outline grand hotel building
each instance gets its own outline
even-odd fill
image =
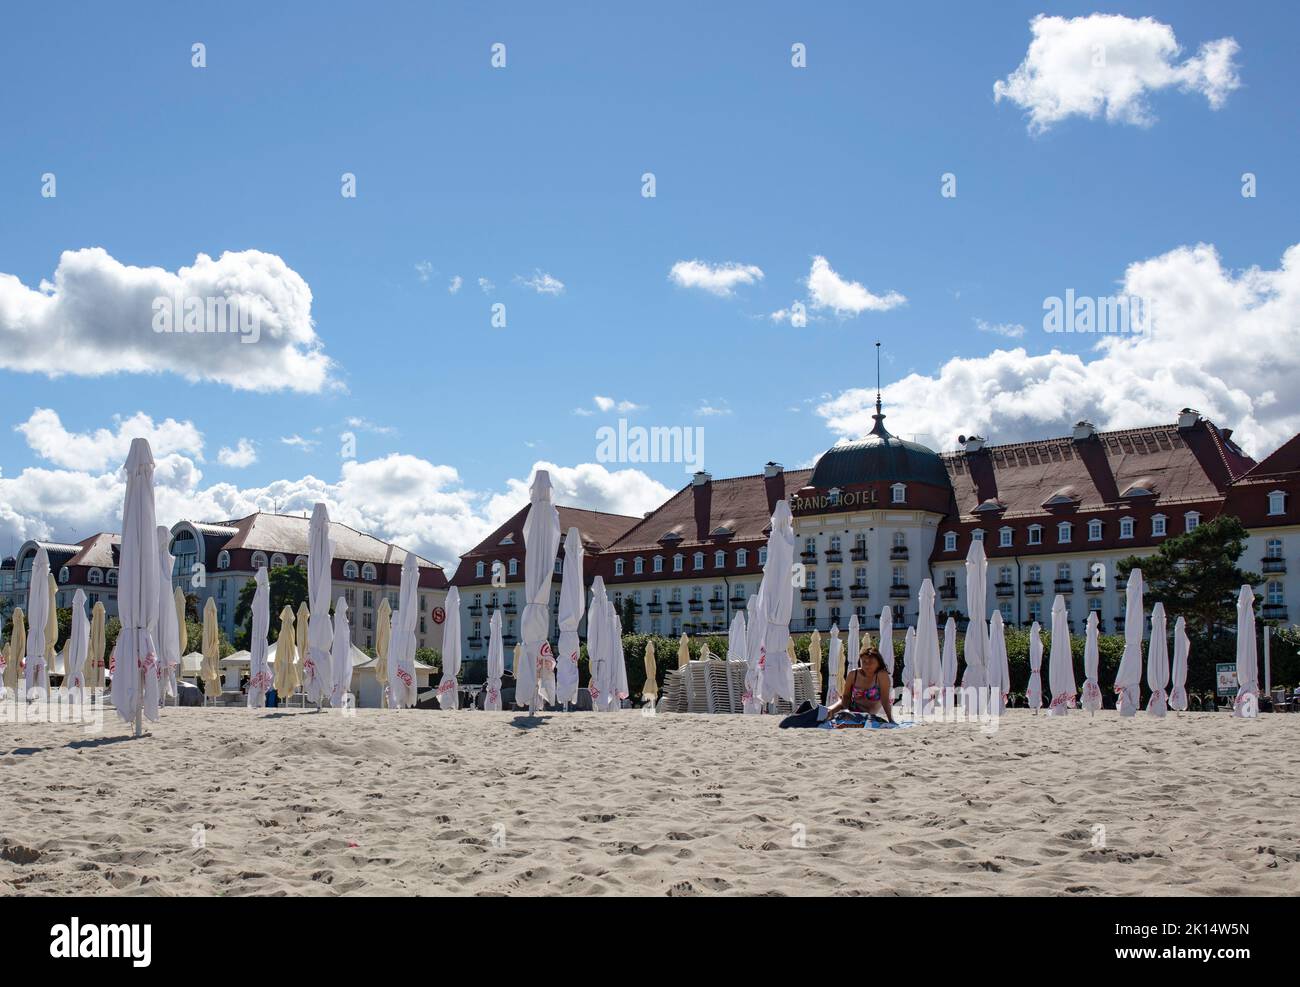
[[[1080,421],[1069,436],[995,446],[978,436],[964,438],[961,450],[942,454],[889,434],[878,404],[874,428],[864,439],[830,448],[811,469],[789,471],[769,462],[760,474],[716,479],[702,471],[665,503],[640,519],[560,507],[562,531],[576,524],[586,547],[585,582],[601,574],[617,607],[630,599],[638,633],[725,633],[734,614],[760,586],[771,512],[777,500],[786,498],[792,510],[804,585],[796,591],[792,631],[844,629],[854,613],[864,628],[875,631],[883,608],[890,607],[895,625],[915,623],[919,583],[933,579],[941,612],[966,615],[965,559],[972,539],[983,539],[989,561],[987,598],[1009,624],[1047,623],[1054,594],[1065,596],[1074,633],[1081,633],[1089,611],[1098,612],[1104,634],[1124,631],[1124,588],[1115,574],[1118,559],[1153,553],[1164,540],[1224,513],[1239,516],[1250,532],[1242,566],[1265,574],[1260,591],[1264,619],[1291,623],[1290,603],[1300,591],[1288,563],[1300,555],[1300,435],[1257,463],[1232,441],[1232,432],[1185,408],[1172,424],[1104,432]],[[462,557],[451,583],[460,588],[465,656],[485,657],[489,614],[500,607],[508,642],[518,639],[525,509]],[[560,548],[552,591],[552,634],[554,639],[564,551]]]

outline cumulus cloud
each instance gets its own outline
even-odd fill
[[[721,297],[731,296],[737,286],[751,284],[763,279],[764,273],[758,266],[730,262],[714,265],[698,260],[677,261],[670,270],[669,279],[680,287],[701,289]]]
[[[229,447],[222,447],[218,452],[218,462],[227,467],[236,469],[245,468],[254,464],[257,460],[257,454],[255,446],[251,441],[245,438],[240,438],[233,449]]]
[[[906,303],[906,298],[897,292],[891,291],[882,296],[873,293],[860,283],[844,279],[832,268],[825,257],[819,255],[814,257],[806,283],[811,306],[815,309],[832,309],[838,317],[856,316],[865,311],[887,311]]]
[[[613,412],[620,413],[628,413],[641,410],[642,406],[628,400],[619,400],[607,396],[597,395],[592,398],[595,405],[603,413]]]
[[[982,319],[975,319],[976,328],[981,332],[1013,338],[1019,338],[1025,336],[1025,327],[1018,323],[990,323]]]
[[[526,279],[521,276],[516,276],[515,282],[532,289],[540,294],[559,295],[565,290],[565,284],[548,273],[537,270],[532,276]]]
[[[59,377],[66,375],[97,377],[120,373],[175,373],[190,381],[214,381],[241,390],[319,392],[331,385],[332,362],[325,354],[311,318],[312,293],[305,280],[276,255],[254,250],[224,253],[216,260],[199,253],[193,265],[172,272],[156,267],[141,268],[122,264],[100,247],[63,252],[52,279],[33,290],[13,275],[0,273],[0,368]],[[184,324],[182,311],[176,314],[177,333],[155,332],[156,299],[168,304],[198,302],[194,323]],[[214,331],[229,305],[247,314],[257,332]]]
[[[280,442],[285,445],[299,449],[304,452],[309,452],[319,445],[318,441],[302,437],[296,433],[289,436],[281,437]]]
[[[14,430],[23,435],[28,445],[36,455],[57,466],[97,470],[120,467],[126,460],[131,440],[136,437],[148,438],[156,456],[165,456],[176,452],[187,453],[201,461],[204,443],[202,435],[192,422],[167,419],[158,423],[141,412],[128,417],[113,416],[114,428],[99,428],[89,432],[72,432],[65,428],[58,413],[52,409],[37,408],[26,421],[15,426]]]
[[[1251,454],[1266,454],[1300,430],[1300,390],[1294,383],[1300,373],[1300,244],[1288,247],[1274,271],[1255,267],[1238,273],[1224,267],[1214,246],[1198,243],[1129,265],[1122,282],[1124,293],[1148,300],[1157,317],[1151,334],[1102,336],[1084,355],[1053,350],[1035,354],[1023,346],[945,362],[934,375],[913,374],[886,387],[884,395],[892,429],[900,434],[929,433],[944,447],[953,447],[958,433],[979,433],[998,443],[1066,433],[1072,423],[1085,417],[1105,429],[1172,421],[1180,407],[1191,406],[1235,431],[1234,437]],[[836,434],[853,438],[869,431],[875,391],[854,388],[821,402],[817,410]]]
[[[496,286],[492,281],[485,277],[481,277],[477,279],[478,285],[484,294],[490,294],[494,291]]]
[[[418,261],[414,266],[418,277],[421,282],[428,282],[435,271],[430,261]]]
[[[448,292],[453,295],[459,292],[463,283],[462,277],[458,275],[454,275],[450,280],[448,286]]]
[[[1179,62],[1182,51],[1171,27],[1150,17],[1135,19],[1119,15],[1097,13],[1074,18],[1040,15],[1031,22],[1032,40],[1022,64],[1004,80],[994,82],[995,101],[1008,100],[1026,110],[1031,131],[1041,132],[1073,114],[1093,119],[1103,115],[1108,122],[1148,127],[1156,120],[1147,102],[1150,93],[1173,87],[1204,95],[1213,110],[1222,107],[1229,93],[1241,86],[1234,59],[1240,48],[1234,38],[1223,38],[1203,44],[1196,55]]]

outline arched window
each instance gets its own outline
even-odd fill
[[[102,570],[98,568],[92,568],[88,571],[87,578],[88,583],[94,585],[102,585],[104,578]]]
[[[624,560],[620,558],[615,560],[614,567],[614,576],[620,577],[624,575]]]
[[[737,550],[736,555],[736,563],[738,567],[744,567],[748,565],[748,554],[747,549],[742,548]]]
[[[258,551],[253,554],[252,559],[252,566],[255,570],[265,568],[267,567],[267,557],[265,553]]]
[[[725,567],[726,561],[726,554],[724,550],[719,550],[715,552],[715,563],[714,561],[715,568],[721,568]]]
[[[359,569],[356,562],[350,560],[343,563],[343,578],[350,580],[354,580],[358,579],[359,573]]]
[[[374,564],[367,562],[362,566],[362,579],[369,581],[375,581],[377,578],[377,570]]]
[[[287,565],[287,558],[282,554],[276,553],[271,556],[271,567],[283,567]]]
[[[223,550],[218,554],[217,565],[218,570],[224,570],[229,568],[231,563],[230,552]]]
[[[659,555],[653,556],[652,567],[654,573],[661,573],[663,570],[663,557]]]
[[[684,570],[684,556],[681,554],[675,554],[673,560],[673,571],[680,572]]]
[[[60,568],[58,579],[58,583],[68,583],[70,576],[70,569],[66,566]]]
[[[306,568],[308,561],[307,557],[303,555],[299,555],[295,557],[294,565]]]
[[[118,573],[116,569],[110,569],[107,574],[107,584],[110,586],[116,586],[118,581]]]

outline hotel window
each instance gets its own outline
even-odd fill
[[[860,587],[865,587],[867,584],[867,572],[866,567],[857,567],[855,570],[854,580],[856,585]]]
[[[746,597],[746,588],[744,584],[736,584],[733,590],[733,598],[742,604]]]
[[[1058,525],[1058,543],[1064,544],[1072,541],[1072,524],[1069,522],[1060,522]]]
[[[1088,523],[1088,541],[1100,541],[1102,538],[1102,522],[1098,519],[1091,519]]]
[[[978,541],[983,542],[985,533],[982,529],[974,529],[971,534],[973,541]]]
[[[305,567],[308,561],[307,557],[302,555],[298,555],[295,559],[295,565],[298,566]]]
[[[703,588],[697,585],[692,587],[691,594],[691,600],[698,603],[703,601]]]
[[[230,566],[230,553],[224,550],[218,553],[217,568],[220,570],[228,569]]]
[[[1057,575],[1056,577],[1058,581],[1068,582],[1072,582],[1072,573],[1071,564],[1067,562],[1062,562],[1057,564]]]
[[[860,624],[867,620],[866,607],[862,605],[858,605],[854,607],[854,613],[859,619]],[[897,607],[896,612],[901,619],[903,607]]]
[[[110,586],[116,586],[118,582],[118,573],[116,569],[109,569],[107,576],[107,584]]]
[[[896,483],[891,486],[891,502],[897,504],[906,503],[906,485],[902,483]]]
[[[905,567],[895,566],[892,570],[892,585],[897,586],[906,585],[906,572]]]
[[[654,635],[659,635],[662,631],[662,627],[661,618],[657,617],[653,617],[651,621],[651,633]]]
[[[680,572],[684,570],[684,556],[681,554],[676,554],[673,559],[673,571]]]
[[[815,627],[816,621],[816,611],[814,607],[805,608],[805,627],[810,628]]]
[[[712,590],[712,601],[721,602],[725,599],[725,588],[723,585],[715,584]]]
[[[693,569],[697,571],[703,570],[704,566],[704,559],[705,557],[703,552],[696,552],[693,556]]]
[[[1284,603],[1283,584],[1279,581],[1270,581],[1267,585],[1267,603],[1271,605],[1280,605]]]
[[[953,532],[946,532],[944,538],[944,550],[948,552],[957,551],[957,535]]]
[[[832,535],[830,539],[829,550],[835,552],[839,552],[841,549],[841,540],[839,535]]]
[[[760,566],[765,566],[767,561],[767,547],[760,547],[758,554],[758,561]]]
[[[815,568],[805,567],[805,588],[811,590],[816,590],[816,574],[817,570]]]
[[[254,570],[265,568],[267,567],[267,556],[262,552],[258,551],[253,554],[252,559],[252,566]],[[355,571],[352,577],[355,578]],[[355,569],[355,565],[352,567]]]
[[[663,557],[659,555],[653,556],[652,565],[652,570],[656,573],[661,573],[663,570]]]
[[[1042,544],[1042,526],[1037,524],[1029,526],[1028,533],[1028,544],[1033,545],[1038,545]]]
[[[372,592],[367,590],[368,591],[363,591],[362,600],[363,598],[363,607],[368,608],[373,607],[373,596]]]
[[[1282,491],[1275,491],[1268,494],[1269,510],[1269,515],[1281,515],[1285,513],[1286,494]]]
[[[1102,598],[1098,596],[1094,596],[1089,601],[1089,609],[1097,613],[1098,619],[1099,621],[1101,619],[1102,607]]]
[[[722,550],[715,551],[715,560],[714,562],[715,568],[723,568],[726,564],[726,553]]]
[[[906,548],[906,538],[905,533],[900,531],[893,534],[892,543],[894,548]]]
[[[485,574],[485,565],[483,561],[477,561],[475,568],[475,572],[476,578],[483,578]]]
[[[814,537],[807,537],[805,540],[804,554],[814,554],[816,550],[816,542]]]
[[[682,632],[682,622],[680,618],[673,618],[671,622],[671,633],[674,638],[679,637]]]
[[[1152,517],[1152,535],[1158,537],[1165,536],[1167,532],[1166,519],[1165,515],[1157,514]]]
[[[736,563],[738,567],[744,567],[748,565],[748,554],[747,549],[737,549],[736,556]]]
[[[830,569],[830,586],[834,588],[839,588],[841,585],[841,568],[835,567]]]
[[[1035,599],[1029,602],[1028,609],[1028,613],[1030,621],[1040,621],[1042,616],[1042,605],[1040,600]]]
[[[1027,568],[1027,581],[1032,582],[1041,582],[1041,566],[1038,564],[1030,564]]]
[[[58,581],[60,583],[64,583],[68,582],[70,575],[70,569],[66,566],[62,566],[59,572]]]
[[[1270,539],[1266,544],[1265,558],[1272,559],[1280,559],[1283,557],[1282,550],[1282,541],[1279,539]]]
[[[1002,527],[999,533],[999,543],[1000,547],[1010,547],[1013,542],[1013,530],[1009,527]]]
[[[1134,538],[1134,520],[1131,518],[1123,518],[1120,522],[1119,530],[1121,539]]]
[[[217,583],[217,596],[221,598],[225,598],[227,591],[227,585],[228,581],[223,579]]]
[[[1012,605],[1010,601],[1003,601],[998,608],[1002,615],[1004,623],[1010,624],[1012,620]]]
[[[830,607],[830,621],[833,626],[838,624],[841,618],[841,611],[839,607]]]
[[[377,577],[377,569],[372,563],[365,563],[362,568],[362,579],[368,581],[376,581]]]
[[[88,573],[87,582],[92,585],[99,585],[103,583],[103,575],[101,570],[97,568],[91,568]]]
[[[894,605],[892,609],[894,626],[898,626],[904,622],[905,618],[905,606],[900,604]],[[859,615],[861,621],[863,615]]]
[[[554,575],[562,575],[563,569],[562,562],[562,558],[557,557],[555,561],[554,568]]]
[[[514,558],[510,558],[508,565],[508,573],[511,577],[517,575],[518,571],[518,560]]]
[[[857,533],[854,537],[854,549],[856,550],[865,552],[867,547],[866,536],[864,533]]]
[[[644,571],[644,561],[642,557],[636,557],[634,560],[634,574],[642,574]]]
[[[673,587],[671,595],[671,602],[681,604],[681,594],[682,592],[680,587]]]
[[[623,576],[624,572],[624,560],[620,558],[615,560],[614,567],[614,574],[617,578]]]
[[[271,559],[271,567],[285,567],[287,564],[287,560],[285,556],[279,553],[275,553]]]
[[[1185,515],[1185,531],[1190,532],[1200,525],[1200,514],[1197,512],[1187,512]]]

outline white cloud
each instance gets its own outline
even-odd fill
[[[453,295],[459,292],[463,284],[463,280],[461,276],[455,275],[449,280],[448,292]]]
[[[1185,92],[1203,93],[1212,109],[1220,109],[1230,92],[1241,86],[1234,59],[1240,47],[1233,38],[1223,38],[1203,44],[1196,55],[1179,62],[1181,49],[1170,26],[1147,16],[1136,20],[1121,15],[1095,14],[1070,19],[1039,14],[1030,24],[1033,37],[1023,63],[1005,79],[994,83],[995,100],[1007,99],[1026,110],[1031,131],[1041,132],[1073,114],[1093,119],[1103,115],[1108,122],[1149,126],[1156,120],[1148,104],[1148,94],[1175,86]]]
[[[481,277],[476,281],[484,294],[489,294],[495,290],[495,284],[485,277]]]
[[[353,416],[345,419],[345,423],[348,428],[359,431],[366,431],[374,434],[387,435],[394,434],[396,430],[390,426],[385,426],[377,424],[366,418]]]
[[[672,267],[669,274],[670,280],[680,287],[701,289],[721,297],[731,296],[737,286],[751,284],[764,278],[764,273],[759,267],[731,262],[714,265],[698,260],[677,261]]]
[[[201,462],[204,443],[201,433],[191,422],[171,419],[156,423],[147,415],[140,412],[128,417],[113,416],[114,428],[99,428],[92,432],[78,433],[67,431],[57,412],[51,409],[37,408],[26,421],[15,426],[14,430],[22,434],[30,448],[43,459],[58,466],[95,471],[119,467],[125,462],[132,438],[143,437],[148,439],[157,457],[179,452],[190,454]]]
[[[627,400],[618,400],[607,396],[597,395],[592,398],[594,403],[600,412],[607,413],[613,411],[619,413],[627,413],[642,410],[642,406]]]
[[[428,260],[418,262],[414,265],[418,276],[421,282],[428,282],[434,272],[432,265]]]
[[[1025,336],[1025,328],[1022,324],[998,323],[990,323],[982,319],[974,319],[977,329],[982,332],[1013,338],[1019,338]]]
[[[815,309],[832,309],[838,317],[856,316],[865,311],[887,311],[905,303],[907,299],[899,293],[891,291],[882,296],[874,294],[859,282],[845,280],[832,268],[825,257],[819,255],[814,257],[806,283],[811,306]]]
[[[523,286],[531,288],[540,294],[560,295],[565,289],[565,284],[548,273],[537,270],[532,277],[525,279],[521,276],[516,276],[515,281]]]
[[[312,294],[306,282],[277,255],[254,250],[224,253],[216,260],[199,253],[193,265],[173,273],[157,267],[142,268],[121,264],[100,247],[63,252],[51,283],[43,281],[38,289],[28,288],[12,275],[0,274],[0,368],[42,374],[55,378],[65,375],[96,377],[120,373],[175,373],[190,381],[216,381],[240,390],[267,391],[286,389],[315,393],[331,385],[332,362],[324,353],[311,317]],[[153,330],[155,299],[174,299],[238,303],[256,322],[257,334],[215,331],[159,333]],[[199,317],[202,329],[213,329],[205,310]]]
[[[313,450],[320,443],[316,440],[308,439],[300,436],[295,433],[291,436],[281,437],[280,442],[288,446],[300,449],[302,451],[307,452]]]
[[[244,437],[237,440],[235,448],[223,447],[218,451],[218,462],[227,467],[236,469],[251,466],[257,461],[257,453],[254,443]]]
[[[695,415],[699,417],[705,417],[724,416],[732,414],[732,409],[719,405],[712,405],[706,402],[702,402],[695,410]]]
[[[1300,430],[1300,325],[1300,244],[1287,248],[1276,270],[1249,269],[1238,273],[1224,268],[1213,245],[1181,246],[1162,255],[1129,265],[1123,280],[1123,293],[1148,300],[1156,317],[1152,334],[1101,336],[1088,355],[1056,351],[1031,355],[1024,346],[945,362],[933,376],[913,374],[886,387],[884,396],[891,429],[899,434],[930,433],[944,446],[952,447],[959,432],[985,434],[993,443],[1064,434],[1075,421],[1085,417],[1105,429],[1172,421],[1180,407],[1191,406],[1236,432],[1234,437],[1251,454],[1266,454]],[[869,430],[874,391],[854,388],[822,402],[818,409],[834,433],[855,438]]]

